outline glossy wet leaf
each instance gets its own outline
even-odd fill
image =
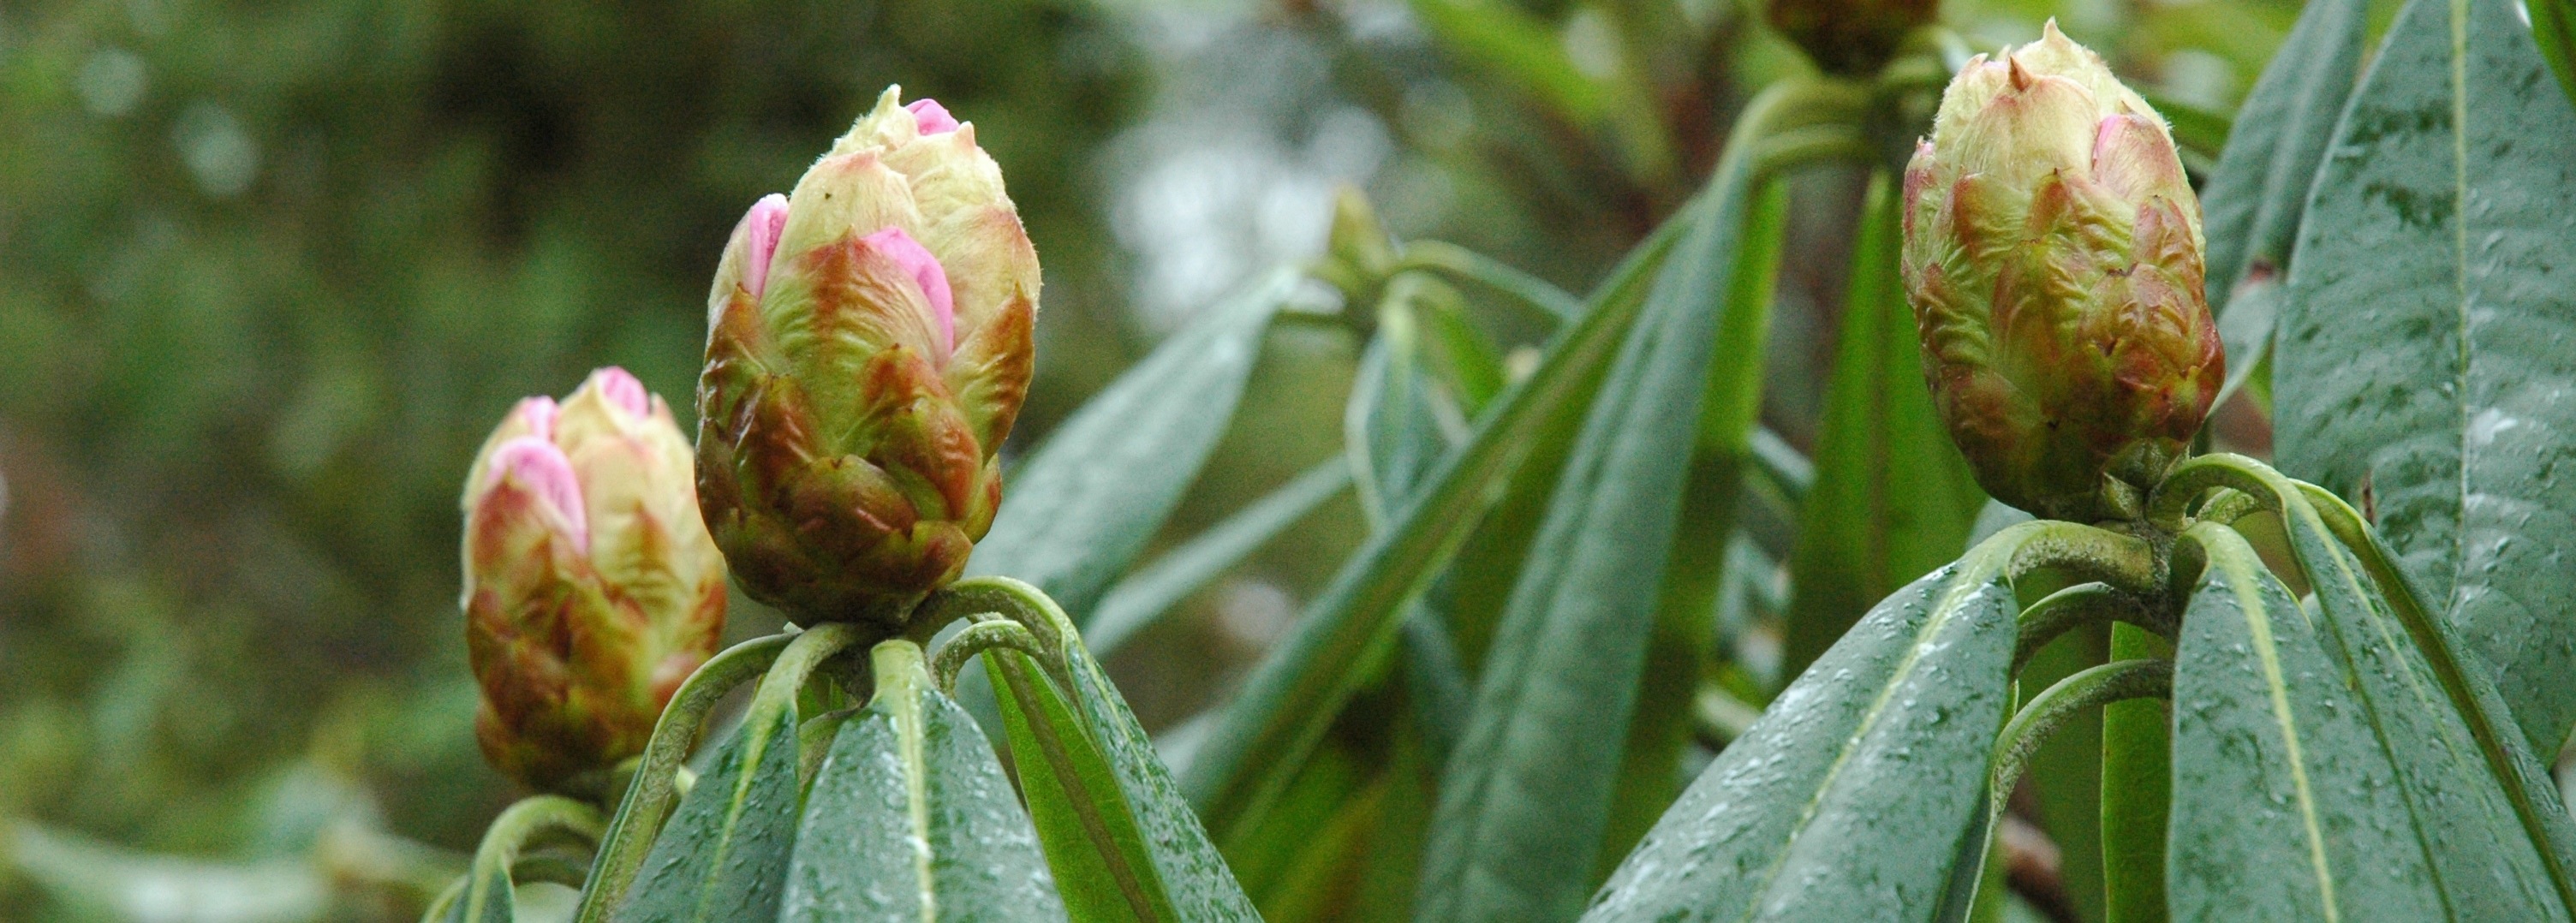
[[[969,575],[1007,575],[1041,587],[1070,612],[1089,613],[1101,592],[1124,571],[1173,510],[1228,427],[1254,365],[1267,324],[1298,281],[1295,270],[1283,268],[1268,273],[1196,318],[1067,419],[1027,461],[1009,472],[1003,505],[969,562]]]
[[[1444,770],[1424,866],[1416,918],[1428,920],[1557,920],[1579,911],[1594,872],[1683,492],[1749,203],[1739,190],[1702,212],[1674,247],[1587,418],[1484,662],[1464,735]],[[1758,363],[1759,341],[1730,351],[1729,359]],[[1727,377],[1758,389],[1759,377]]]
[[[982,733],[964,709],[931,687],[918,650],[906,642],[887,642],[875,657],[878,692],[866,709],[841,726],[809,793],[788,871],[779,919],[783,923],[859,920],[988,921],[1060,921],[1068,918],[1029,820]]]
[[[2184,619],[2174,677],[2171,810],[2167,894],[2174,919],[2351,920],[2432,920],[2446,917],[2446,903],[2387,752],[2375,734],[2369,709],[2351,695],[2319,629],[2240,537],[2217,527],[2202,527],[2209,558]],[[2470,915],[2454,919],[2535,919]]]
[[[2276,346],[2277,446],[2283,469],[2355,500],[2402,555],[2406,566],[2497,685],[2536,753],[2555,753],[2576,715],[2576,593],[2576,499],[2562,471],[2576,456],[2576,276],[2576,214],[2567,193],[2576,186],[2576,106],[2559,90],[2510,0],[2412,0],[2399,17],[2344,118],[2303,223]]]
[[[2333,539],[2310,502],[2301,499],[2284,516],[2294,554],[2313,589],[2320,623],[2353,697],[2365,710],[2380,746],[2394,766],[2445,903],[2459,919],[2568,919],[2576,884],[2567,861],[2576,832],[2544,770],[2533,760],[2484,677],[2467,673],[2444,629],[2419,613],[2410,621],[2351,553]]]
[[[621,923],[710,923],[774,919],[796,831],[799,809],[795,714],[780,707],[763,716],[756,711],[718,748],[713,765],[680,800],[615,917]]]
[[[2298,573],[2314,594],[2306,614],[2336,670],[2334,693],[2367,721],[2370,741],[2395,771],[2394,795],[2402,798],[2412,825],[2406,839],[2419,844],[2445,907],[2459,919],[2567,919],[2576,901],[2576,879],[2567,860],[2576,832],[2545,769],[2530,753],[2489,682],[2466,661],[2449,632],[2430,614],[2393,559],[2339,499],[2247,462],[2220,456],[2191,466],[2233,466],[2255,474],[2240,486],[2278,504],[2280,529]],[[2318,797],[2326,803],[2347,793],[2325,792]],[[2368,562],[2350,550],[2366,548]]]
[[[1880,598],[1959,555],[1986,499],[1936,414],[1923,375],[1913,316],[1898,275],[1899,197],[1884,174],[1873,185],[1859,241],[1815,458],[1816,477],[1801,513],[1797,542],[1790,561],[1793,589],[1782,670],[1789,676],[1803,670]]]
[[[1980,850],[1988,756],[2009,704],[2007,674],[2014,644],[2014,596],[1996,561],[1973,552],[1967,560],[1927,575],[1882,602],[1773,702],[1760,720],[1722,752],[1595,896],[1585,921],[1894,921],[1935,919],[1954,896],[1953,875]]]
[[[1016,766],[1050,864],[1057,870],[1069,908],[1082,920],[1256,921],[1259,917],[1154,750],[1153,744],[1095,660],[1076,643],[1068,651],[1073,689],[1059,689],[1035,661],[1018,652],[998,651],[983,656],[1002,707]],[[1070,637],[1073,630],[1067,623],[1058,627]]]

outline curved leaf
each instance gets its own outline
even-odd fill
[[[718,749],[713,767],[682,797],[669,823],[664,827],[616,919],[624,923],[702,923],[774,918],[796,826],[798,793],[795,714],[789,709],[751,715]]]
[[[1008,575],[1040,587],[1070,611],[1087,613],[1112,579],[1125,570],[1174,509],[1228,427],[1249,378],[1270,319],[1294,288],[1299,273],[1285,266],[1265,274],[1241,291],[1206,311],[1086,403],[1027,460],[1009,473],[1005,502],[968,563],[969,575]]]
[[[641,873],[614,917],[636,923],[702,923],[774,919],[795,836],[801,803],[796,696],[818,664],[859,639],[855,626],[829,622],[797,635],[783,650],[759,686],[740,726],[717,750],[713,767],[684,795],[646,857]]]
[[[877,693],[864,711],[842,725],[807,796],[778,918],[783,923],[859,920],[973,921],[1066,920],[1067,916],[1029,823],[981,732],[965,710],[930,686],[919,648],[906,641],[888,641],[872,652]]]
[[[2576,279],[2576,216],[2567,191],[2576,187],[2576,106],[2556,87],[2510,0],[2410,0],[2340,125],[2302,226],[2274,356],[2279,453],[2285,470],[2360,501],[2453,628],[2488,670],[2536,753],[2555,753],[2576,716],[2576,629],[2576,582],[2564,578],[2576,552],[2576,496],[2555,473],[2576,457],[2576,300],[2566,296]]]
[[[1754,920],[1932,920],[1951,902],[1961,857],[1979,855],[1990,749],[2006,715],[2016,606],[1997,545],[1986,545],[1885,599],[1774,701],[1763,717],[1719,755],[1598,893],[1583,920],[1673,922]]]
[[[2437,667],[2437,661],[2452,661],[2443,629],[2427,620],[2410,629],[2352,554],[2336,543],[2309,501],[2291,496],[2285,514],[2292,550],[2314,591],[2321,626],[2345,672],[2341,682],[2350,688],[2397,771],[2446,903],[2458,919],[2570,919],[2571,879],[2565,850],[2576,843],[2576,828],[2537,768],[2499,708],[2479,692],[2484,680]]]
[[[1594,869],[1636,697],[1637,681],[1680,508],[1718,335],[1749,205],[1740,172],[1674,247],[1622,352],[1592,406],[1485,661],[1465,733],[1444,769],[1415,914],[1422,920],[1560,920],[1579,910]],[[1757,336],[1728,356],[1758,366]]]
[[[2176,477],[2192,477],[2207,469],[2232,468],[2249,476],[2231,484],[2265,499],[2278,512],[2292,557],[2315,598],[2308,615],[2324,648],[2333,658],[2338,696],[2367,724],[2369,739],[2395,771],[2395,793],[2407,808],[2412,842],[2419,842],[2444,907],[2457,919],[2570,919],[2569,907],[2576,906],[2576,869],[2567,861],[2576,831],[2544,769],[2532,757],[2485,678],[2463,667],[2447,630],[2425,611],[2392,564],[2381,577],[2348,549],[2327,516],[2344,517],[2342,502],[2239,457],[2215,456],[2189,462]],[[2334,790],[2325,796],[2353,797]]]
[[[1222,834],[1262,811],[1355,691],[1355,664],[1394,636],[1402,617],[1482,518],[1496,488],[1511,479],[1533,436],[1579,408],[1643,301],[1643,289],[1684,221],[1676,220],[1631,252],[1592,301],[1590,311],[1553,340],[1539,368],[1495,400],[1463,448],[1447,455],[1426,475],[1417,497],[1351,557],[1282,641],[1256,666],[1241,692],[1224,709],[1184,770],[1185,787],[1210,828]],[[1704,202],[1682,212],[1694,215]]]
[[[513,804],[492,822],[479,846],[469,871],[441,919],[458,923],[512,923],[517,917],[515,872],[525,848],[538,844],[539,838],[569,836],[595,845],[602,831],[602,820],[592,806],[560,796],[539,794]]]
[[[981,657],[991,675],[1011,741],[1011,754],[1050,864],[1057,870],[1068,906],[1082,920],[1248,921],[1260,918],[1154,751],[1153,743],[1063,615],[1051,605],[1017,606],[1021,617],[1047,619],[1064,638],[1070,689],[1059,688],[1036,660],[1016,651],[992,650]]]
[[[2219,526],[2200,526],[2191,535],[2205,548],[2207,561],[2185,616],[2174,676],[2170,842],[2166,889],[2175,919],[2350,920],[2414,921],[2444,918],[2449,910],[2395,776],[2390,759],[2312,622],[2241,537]],[[2450,916],[2454,919],[2534,919],[2529,916]]]

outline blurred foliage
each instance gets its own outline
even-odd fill
[[[781,189],[887,83],[943,100],[1000,160],[1046,265],[1040,375],[1018,441],[1040,435],[1175,321],[1264,264],[1318,253],[1335,182],[1361,183],[1399,237],[1449,239],[1578,291],[1700,184],[1747,89],[1809,65],[1752,10],[1728,0],[977,0],[649,0],[639,3],[354,0],[32,0],[0,10],[0,766],[0,918],[151,919],[227,905],[223,881],[275,882],[230,919],[402,918],[513,793],[476,756],[456,599],[457,488],[470,453],[516,397],[565,391],[594,365],[621,364],[684,409],[700,351],[706,280],[727,230],[756,196]],[[2049,15],[2167,98],[2228,112],[2297,11],[2291,0],[1952,0],[1942,17],[1979,46],[2030,39]],[[1149,724],[1186,719],[1268,642],[1364,528],[1347,502],[1303,525],[1113,663]],[[1242,418],[1170,530],[1185,537],[1335,450],[1355,344],[1343,331],[1303,326],[1273,336]],[[1815,432],[1860,176],[1825,171],[1794,188],[1766,417],[1801,447]],[[119,862],[163,876],[181,904],[135,905],[98,880]],[[1359,727],[1339,755],[1379,763],[1381,736]],[[1320,907],[1367,883],[1354,876],[1293,898]],[[775,616],[738,603],[734,636],[774,628]]]

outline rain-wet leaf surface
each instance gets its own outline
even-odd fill
[[[1890,921],[1934,919],[1942,910],[1961,857],[1982,820],[1990,748],[2005,716],[2016,610],[2012,589],[1998,577],[1964,577],[1956,564],[1916,581],[1882,602],[1781,695],[1747,733],[1724,750],[1594,897],[1586,922],[1739,920]]]
[[[2555,753],[2576,715],[2576,584],[2576,468],[2576,263],[2576,115],[2509,0],[2410,0],[2342,119],[2302,225],[2276,345],[2277,445],[2283,469],[2354,500],[2375,522],[2500,692],[2536,753]]]
[[[2176,661],[2167,893],[2174,919],[2349,920],[2436,920],[2448,910],[2386,749],[2375,737],[2368,709],[2354,699],[2316,627],[2242,540],[2213,528],[2215,547],[2187,612]],[[2462,919],[2533,919],[2528,916],[2470,916]]]
[[[682,799],[648,855],[645,866],[616,917],[622,923],[688,923],[774,919],[796,826],[799,806],[794,711],[781,708],[765,728],[749,720],[719,748],[713,767]]]
[[[1047,921],[1067,918],[1029,820],[982,733],[962,707],[923,684],[907,704],[880,699],[841,729],[808,796],[778,920],[785,921],[909,920],[940,921]],[[916,784],[923,801],[913,803]]]

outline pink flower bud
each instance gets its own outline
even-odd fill
[[[699,387],[699,487],[710,529],[747,593],[800,619],[900,623],[914,602],[960,575],[974,543],[989,527],[1002,490],[996,453],[1016,417],[1030,376],[1040,277],[1036,256],[992,159],[976,144],[975,129],[926,99],[905,106],[892,88],[796,183],[769,254],[752,231],[738,229],[721,262],[710,301],[710,335]],[[746,267],[758,261],[770,268],[756,291]]]
[[[463,551],[468,653],[484,699],[476,730],[487,757],[506,774],[539,789],[576,791],[601,781],[598,772],[641,750],[663,705],[681,680],[713,653],[725,612],[725,568],[694,501],[692,452],[666,406],[622,368],[599,369],[564,403],[541,397],[522,400],[488,439],[467,478]]]
[[[1904,276],[1919,324],[1927,377],[1941,414],[1987,492],[2005,502],[2051,518],[2086,520],[2116,516],[2188,449],[2224,376],[2220,341],[2204,298],[2200,210],[2162,119],[2088,50],[2067,39],[2050,23],[2041,39],[1996,59],[1973,58],[1946,89],[1930,138],[1919,146],[1905,175]]]

